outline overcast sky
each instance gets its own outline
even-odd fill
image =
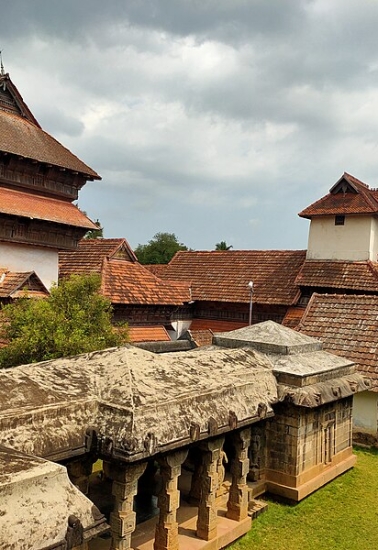
[[[103,176],[101,182],[88,182],[80,194],[79,207],[104,225],[105,237],[126,237],[133,247],[149,241],[157,231],[175,233],[180,242],[194,249],[213,249],[221,239],[238,249],[306,249],[309,222],[298,217],[298,212],[328,192],[345,170],[373,187],[378,187],[378,2],[369,0],[160,0],[9,0],[2,3],[0,41],[5,68],[42,127]]]

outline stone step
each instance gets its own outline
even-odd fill
[[[268,509],[268,503],[264,501],[260,500],[254,499],[249,502],[248,510],[248,514],[253,520]]]

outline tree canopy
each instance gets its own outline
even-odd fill
[[[178,251],[183,250],[189,250],[186,246],[179,242],[175,234],[174,233],[160,232],[155,234],[153,238],[146,244],[138,244],[134,251],[140,263],[145,264],[167,264]]]
[[[97,229],[94,229],[90,230],[85,234],[84,239],[94,239],[103,238],[103,228],[100,221],[98,219],[94,222],[97,227]]]
[[[216,251],[225,251],[229,250],[234,247],[231,245],[227,245],[226,241],[221,241],[218,243],[216,243],[215,248]]]
[[[65,357],[106,348],[118,345],[128,340],[127,326],[115,329],[111,323],[111,302],[99,293],[101,278],[97,275],[84,276],[74,275],[68,279],[62,281],[59,285],[52,288],[50,297],[42,299],[21,298],[11,304],[4,306],[0,312],[1,328],[1,336],[8,344],[0,350],[0,367],[7,367],[61,357]]]

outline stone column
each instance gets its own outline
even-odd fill
[[[88,456],[86,455],[71,461],[66,464],[67,472],[71,482],[83,493],[87,496],[89,489],[89,476],[91,475],[92,471],[93,464],[95,460],[92,456]]]
[[[112,538],[111,550],[131,550],[131,536],[135,529],[136,521],[136,515],[133,509],[134,497],[137,493],[138,487],[138,480],[145,470],[147,463],[129,464],[120,464],[108,462],[104,462],[104,470],[106,475],[113,481],[112,486],[112,493],[115,497],[114,509],[110,516],[110,522]]]
[[[251,437],[251,431],[249,427],[233,434],[233,442],[235,450],[235,457],[232,461],[231,468],[232,479],[227,506],[227,511],[226,516],[231,520],[240,521],[246,518],[248,514],[248,494],[247,475],[249,471],[249,461],[248,454]]]
[[[178,489],[178,479],[181,473],[181,466],[187,457],[188,451],[186,450],[166,454],[158,459],[163,486],[158,496],[158,506],[160,510],[159,520],[156,526],[155,535],[154,550],[178,550],[179,546],[178,541],[178,530],[177,513],[180,503],[180,493]]]
[[[202,443],[199,447],[202,451],[201,492],[198,510],[197,531],[197,536],[202,539],[206,540],[210,540],[216,537],[217,533],[217,518],[216,493],[218,486],[218,478],[217,467],[221,454],[224,438],[218,438]]]

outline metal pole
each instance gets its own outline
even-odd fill
[[[253,299],[253,281],[250,281],[248,284],[249,290],[250,288],[250,296],[249,313],[249,326],[252,325],[252,317]]]

